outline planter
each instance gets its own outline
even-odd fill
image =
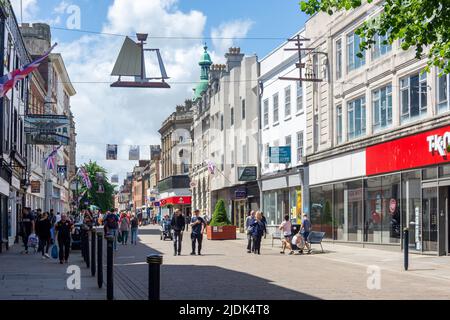
[[[207,236],[208,240],[236,240],[236,226],[228,226],[216,227],[208,226],[207,229]]]

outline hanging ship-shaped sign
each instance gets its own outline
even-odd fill
[[[169,79],[166,72],[159,49],[148,49],[144,48],[145,42],[148,36],[147,34],[137,34],[137,38],[140,43],[136,43],[127,36],[125,40],[111,75],[119,77],[118,81],[114,82],[110,87],[133,88],[171,88],[164,80]],[[145,58],[144,53],[147,51],[156,52],[161,76],[159,77],[154,77],[146,78]],[[122,81],[121,77],[134,77],[134,81]]]

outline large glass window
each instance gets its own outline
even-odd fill
[[[438,113],[440,113],[445,112],[450,110],[450,105],[448,96],[450,80],[449,82],[449,75],[442,75],[440,78],[438,75],[437,84],[437,109]],[[438,69],[438,73],[442,72]]]
[[[269,101],[267,98],[263,103],[263,116],[264,114],[263,126],[266,127],[269,125]]]
[[[446,178],[450,177],[450,165],[443,165],[445,166],[440,166],[439,169],[439,177],[442,178]]]
[[[376,34],[374,37],[375,44],[372,45],[372,60],[377,59],[377,58],[382,56],[391,51],[392,47],[391,48],[391,44],[388,43],[388,34],[384,35],[384,36]]]
[[[360,51],[360,45],[361,41],[360,37],[353,32],[347,36],[347,70],[350,71],[357,69],[365,64],[365,51],[360,53],[364,54],[362,58],[358,57],[357,55]]]
[[[333,239],[340,241],[346,241],[348,236],[348,226],[347,211],[347,207],[345,201],[346,196],[345,195],[345,184],[340,184],[334,185],[334,206],[333,211],[334,217],[333,215],[334,223],[334,232]]]
[[[323,186],[324,187],[312,188],[310,191],[311,201],[310,208],[311,212],[310,217],[312,226],[312,230],[317,231],[325,232],[325,238],[332,239],[333,235],[332,228],[332,216],[333,194],[333,185]]]
[[[438,221],[438,189],[435,187],[431,188],[427,188],[423,189],[422,204],[423,212],[422,219],[423,249],[426,253],[428,251],[437,252],[437,243]]]
[[[402,214],[402,227],[407,227],[409,230],[409,247],[414,250],[421,251],[422,249],[422,236],[421,219],[422,221],[421,212],[422,214],[421,205],[421,194],[422,190],[421,183],[421,172],[419,170],[402,174],[402,202],[401,206]]]
[[[279,97],[278,93],[273,96],[273,123],[278,123],[279,119]]]
[[[341,78],[342,76],[342,40],[340,39],[336,41],[336,78],[337,80]]]
[[[387,86],[379,89],[372,92],[372,99],[373,121],[373,127],[374,131],[386,128],[392,125],[392,85]]]
[[[347,210],[344,215],[344,219],[346,219],[347,231],[348,233],[346,241],[355,241],[360,242],[362,241],[363,227],[363,181],[355,181],[346,183],[346,190],[344,190],[344,201],[346,209]]]
[[[336,109],[336,120],[337,138],[337,143],[339,144],[343,142],[343,124],[342,109],[342,105],[338,105]]]
[[[268,224],[271,225],[277,225],[278,221],[276,213],[276,193],[272,191],[270,192],[264,192],[263,196],[264,198],[264,213]]]
[[[366,112],[365,97],[361,97],[348,103],[348,140],[351,140],[361,136],[365,135],[366,131]]]
[[[285,88],[285,118],[288,118],[291,114],[291,86],[289,86]]]
[[[401,110],[401,116],[402,122],[406,122],[417,119],[425,115],[427,110],[427,84],[426,73],[421,74],[417,73],[416,74],[400,79]]]

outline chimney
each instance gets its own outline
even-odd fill
[[[229,72],[235,67],[239,67],[244,57],[244,54],[241,54],[240,49],[239,47],[231,47],[230,49],[229,47],[229,52],[225,54],[225,58],[227,59],[226,64],[227,68],[227,72]]]
[[[213,64],[210,69],[210,78],[211,80],[215,79],[219,79],[223,71],[225,70],[226,66],[227,65],[221,64]]]

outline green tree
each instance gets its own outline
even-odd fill
[[[381,5],[384,9],[381,14],[365,22],[356,32],[363,40],[360,45],[360,50],[363,51],[369,48],[375,43],[374,36],[379,35],[383,36],[387,35],[387,40],[384,44],[391,43],[399,38],[403,40],[401,45],[402,49],[407,50],[411,47],[415,48],[417,59],[423,58],[425,48],[429,47],[428,57],[429,59],[426,71],[429,71],[431,66],[436,66],[442,69],[444,74],[450,73],[450,6],[448,0],[385,0]],[[362,5],[362,0],[307,0],[299,2],[302,11],[310,15],[322,11],[331,15],[335,12],[341,10],[351,10]],[[367,0],[369,4],[374,0]],[[358,56],[363,57],[360,51]]]
[[[231,223],[228,218],[225,207],[225,203],[224,200],[220,199],[217,203],[210,224],[212,226],[217,226],[215,227],[222,226],[227,226],[231,225]]]
[[[106,211],[111,209],[114,205],[113,201],[114,187],[111,185],[106,176],[107,172],[105,168],[102,167],[95,162],[90,161],[89,163],[82,165],[87,171],[93,187],[89,189],[81,182],[83,186],[81,189],[82,194],[86,191],[86,193],[81,201],[81,203],[88,201],[90,205],[95,205],[101,208],[102,211]],[[97,180],[97,174],[101,174],[103,177],[103,185],[104,193],[96,193],[99,189],[99,184]]]

